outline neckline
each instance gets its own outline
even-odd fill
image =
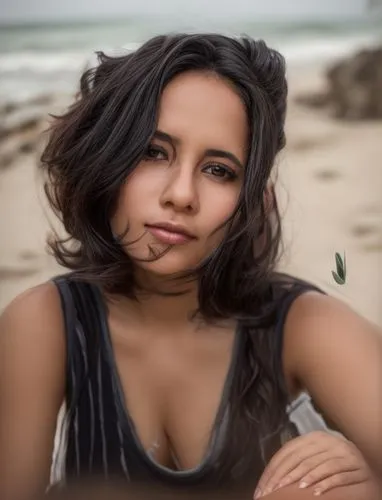
[[[104,297],[100,288],[95,286],[95,297],[103,334],[102,339],[105,349],[105,360],[110,370],[114,395],[116,402],[117,414],[121,428],[128,432],[132,438],[132,442],[135,447],[138,454],[148,467],[155,472],[171,478],[193,478],[198,477],[204,473],[210,463],[210,459],[214,452],[219,440],[222,436],[220,430],[224,427],[223,422],[228,410],[228,401],[232,388],[235,371],[239,357],[241,344],[241,326],[238,321],[234,334],[233,346],[229,366],[225,378],[221,397],[213,423],[212,430],[208,442],[207,450],[202,460],[197,466],[190,469],[180,470],[174,470],[162,465],[151,458],[141,441],[138,434],[134,423],[128,409],[121,380],[116,362],[108,319],[108,311]]]

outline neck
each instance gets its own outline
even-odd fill
[[[158,293],[138,295],[138,301],[133,303],[134,308],[141,321],[154,322],[157,324],[170,324],[174,325],[179,324],[191,323],[193,313],[198,309],[197,291],[196,287],[185,289],[181,295],[163,295]]]
[[[121,313],[125,312],[129,315],[130,319],[134,318],[141,324],[151,324],[155,323],[157,327],[170,325],[172,326],[189,324],[193,323],[193,315],[198,308],[198,284],[196,280],[186,282],[179,280],[171,280],[160,277],[144,275],[146,276],[139,276],[139,282],[144,284],[144,289],[137,292],[137,300],[131,300],[120,297],[116,298],[119,304]]]

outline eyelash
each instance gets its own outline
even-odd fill
[[[168,159],[168,155],[165,149],[158,146],[150,145],[147,149],[144,159],[147,161],[164,161]],[[214,162],[216,163],[211,163],[204,167],[203,171],[216,167],[224,171],[224,176],[210,174],[214,177],[218,178],[223,179],[227,182],[231,182],[235,180],[238,176],[233,170],[222,164]],[[163,155],[165,158],[158,158],[154,155]]]
[[[210,174],[214,177],[225,180],[226,182],[230,182],[234,181],[238,177],[236,173],[232,170],[224,165],[217,163],[210,163],[210,164],[205,167],[204,167],[203,171],[216,167],[224,171],[224,176]]]
[[[156,146],[150,145],[147,149],[145,155],[145,160],[148,161],[162,161],[167,158],[167,153],[163,148]],[[157,158],[150,155],[151,153],[164,155],[166,158]]]

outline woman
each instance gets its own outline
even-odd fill
[[[7,308],[1,317],[0,420],[3,497],[16,498],[46,489],[51,472],[51,485],[89,476],[110,479],[122,477],[134,483],[158,484],[179,491],[240,491],[245,499],[270,494],[268,499],[311,498],[314,484],[317,494],[337,485],[347,485],[326,494],[327,498],[377,498],[378,473],[382,471],[380,410],[382,347],[380,332],[356,313],[308,284],[275,272],[280,243],[280,219],[269,179],[276,154],[283,148],[287,89],[283,57],[262,42],[211,35],[157,36],[129,55],[113,58],[100,54],[100,66],[83,74],[79,98],[64,116],[56,118],[41,162],[48,175],[46,190],[52,206],[61,218],[69,239],[56,238],[50,242],[55,258],[71,272],[19,295]],[[286,408],[301,392],[308,391],[348,440],[320,432],[298,437]]]

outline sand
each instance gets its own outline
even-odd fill
[[[339,122],[330,117],[327,112],[299,107],[292,99],[299,93],[319,88],[324,84],[322,67],[294,68],[289,70],[290,98],[287,131],[288,146],[277,159],[278,182],[277,189],[284,220],[284,237],[286,248],[280,268],[314,282],[330,293],[341,298],[360,313],[382,326],[382,287],[379,283],[382,273],[382,122]],[[45,239],[49,228],[45,203],[36,169],[36,157],[24,155],[11,167],[0,172],[0,310],[20,292],[46,280],[53,275],[62,271],[46,252]],[[345,285],[337,285],[332,276],[335,265],[335,252],[346,253],[347,278]]]

